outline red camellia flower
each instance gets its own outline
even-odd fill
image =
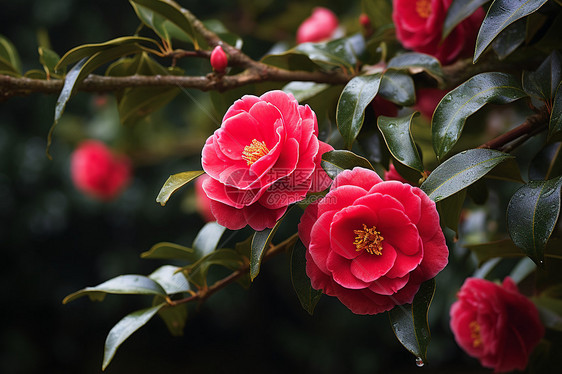
[[[77,188],[87,194],[101,200],[111,200],[117,196],[129,182],[131,174],[131,170],[130,161],[124,156],[114,156],[104,143],[94,140],[88,140],[81,143],[71,156],[71,176],[74,183]]]
[[[321,155],[334,148],[318,140],[318,126],[316,116],[308,105],[300,105],[292,95],[279,91],[271,91],[259,97],[248,95],[237,101],[229,108],[223,119],[221,127],[207,140],[202,152],[202,167],[210,177],[203,184],[203,189],[211,200],[211,209],[218,223],[232,230],[236,230],[248,225],[257,231],[273,227],[278,219],[283,215],[289,204],[302,200],[308,192],[320,191],[328,187],[331,180],[320,167]]]
[[[359,314],[377,314],[391,309],[396,305],[411,303],[421,283],[432,278],[444,268],[448,261],[448,249],[441,229],[435,204],[421,189],[396,181],[384,181],[373,171],[357,167],[342,172],[335,178],[329,193],[319,201],[309,205],[305,211],[298,228],[300,238],[306,247],[306,270],[313,288],[323,290],[327,295],[335,296],[353,312]]]
[[[506,277],[501,285],[482,279],[472,278],[467,278],[457,295],[459,300],[452,305],[450,312],[451,319],[450,325],[458,344],[470,355],[479,359],[483,366],[495,369],[496,373],[517,370],[523,370],[527,365],[529,355],[533,349],[539,342],[544,334],[544,328],[540,321],[538,311],[532,302],[519,292],[516,285],[511,278]]]
[[[417,102],[414,108],[419,111],[424,116],[431,121],[435,109],[441,100],[448,92],[447,90],[443,90],[436,88],[424,88],[416,91]]]
[[[296,39],[298,44],[308,42],[318,42],[330,39],[332,38],[337,29],[339,24],[337,16],[329,9],[322,7],[316,7],[313,11],[312,15],[301,24],[298,29]]]
[[[210,177],[204,174],[197,178],[195,184],[196,206],[198,211],[205,221],[210,222],[215,220],[211,210],[211,201],[205,193],[203,189],[203,182]]]
[[[392,163],[391,164],[390,162],[388,171],[384,171],[384,178],[387,182],[388,181],[392,180],[397,181],[404,183],[410,183],[400,175]]]
[[[434,56],[444,64],[449,64],[459,58],[468,56],[473,52],[478,31],[485,14],[482,8],[480,8],[454,28],[444,41],[441,41],[443,26],[447,11],[453,0],[393,0],[393,20],[396,27],[397,37],[404,47]]]

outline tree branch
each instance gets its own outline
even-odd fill
[[[237,280],[241,276],[249,272],[249,264],[243,266],[226,277],[216,282],[210,287],[201,289],[192,295],[183,299],[175,300],[166,300],[172,306],[173,306],[194,301],[203,301],[216,292]],[[264,256],[263,262],[285,250],[296,242],[298,238],[298,234],[296,233],[291,236],[279,244],[271,247]]]

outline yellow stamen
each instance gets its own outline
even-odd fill
[[[257,161],[262,157],[268,154],[270,150],[266,146],[265,142],[261,142],[256,139],[253,139],[250,145],[245,146],[242,154],[242,158],[246,161],[248,165],[251,165]]]
[[[473,321],[469,323],[469,327],[471,332],[471,337],[473,341],[473,347],[475,348],[479,347],[482,343],[480,332],[480,326],[477,321]]]
[[[416,3],[416,11],[420,17],[424,18],[428,18],[430,16],[431,12],[431,0],[417,0]]]
[[[365,249],[368,253],[378,255],[382,255],[382,242],[384,239],[377,230],[375,226],[369,228],[363,223],[363,229],[357,230],[353,230],[356,235],[355,239],[353,243],[356,247],[356,251],[360,251]]]

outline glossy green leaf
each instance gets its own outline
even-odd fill
[[[447,11],[447,14],[444,23],[442,34],[442,40],[444,40],[456,26],[471,15],[480,7],[491,0],[453,0]]]
[[[513,281],[517,284],[521,283],[521,282],[527,278],[536,271],[537,267],[535,263],[528,257],[524,257],[518,261],[517,265],[513,268],[509,275]]]
[[[219,265],[232,270],[239,270],[244,264],[244,258],[239,253],[234,250],[226,248],[221,248],[213,251],[204,256],[194,263],[183,268],[190,281],[201,287],[205,287],[207,284],[207,276],[209,269],[212,265]]]
[[[251,246],[250,261],[250,278],[252,282],[255,279],[259,273],[262,261],[264,256],[269,249],[273,238],[282,221],[284,217],[278,220],[273,228],[267,228],[261,231],[256,231],[253,237]]]
[[[414,105],[416,101],[415,96],[415,92],[414,81],[410,75],[400,71],[399,70],[387,69],[382,76],[380,81],[379,94],[388,100],[402,106],[410,106]]]
[[[113,49],[117,47],[130,46],[135,46],[136,51],[150,50],[150,48],[158,47],[159,45],[155,40],[143,37],[130,36],[128,37],[120,37],[103,43],[91,44],[87,44],[76,47],[67,52],[59,61],[55,67],[57,71],[67,66],[69,66],[85,58],[88,58],[96,54],[109,49]]]
[[[440,62],[434,57],[426,54],[413,52],[407,52],[394,57],[389,61],[387,68],[390,69],[394,69],[407,70],[411,75],[423,72],[425,72],[439,81],[443,80],[443,73]]]
[[[434,170],[431,173],[421,186],[421,188],[430,198],[436,202],[444,199],[464,189],[484,176],[498,164],[512,157],[508,154],[493,150],[487,149],[471,149],[455,155],[441,164]]]
[[[161,308],[158,312],[158,316],[163,320],[167,327],[170,333],[174,336],[183,336],[187,318],[188,316],[188,305],[185,303],[173,306],[165,306]],[[161,297],[156,297],[153,305],[157,305],[164,301]]]
[[[492,42],[492,47],[500,60],[502,60],[512,53],[514,51],[525,41],[526,35],[526,31],[527,19],[520,19],[509,26],[499,34],[497,38]]]
[[[333,179],[340,173],[347,169],[352,169],[355,167],[361,167],[372,170],[375,170],[368,160],[350,151],[342,150],[335,150],[324,153],[322,157],[321,165],[328,175]]]
[[[490,179],[494,179],[507,181],[519,183],[524,183],[524,181],[521,177],[521,172],[518,164],[516,158],[511,158],[504,161],[492,169],[491,171],[486,174],[486,178]]]
[[[443,158],[453,147],[460,138],[466,119],[488,103],[501,104],[509,103],[528,95],[522,89],[518,81],[508,74],[496,72],[478,74],[445,95],[436,108],[432,120],[432,127],[433,147],[438,158]]]
[[[298,239],[291,253],[290,272],[293,287],[302,306],[311,316],[322,294],[322,290],[316,290],[311,286],[311,282],[306,273],[306,259],[305,257],[306,249],[303,243]]]
[[[189,182],[203,174],[204,174],[204,171],[189,171],[176,174],[170,176],[164,184],[159,193],[155,201],[159,203],[163,206],[166,204],[172,194]]]
[[[0,36],[0,71],[12,73],[17,76],[20,76],[22,71],[20,58],[14,46],[8,39],[1,35]]]
[[[73,89],[78,78],[80,74],[81,69],[87,63],[87,58],[84,58],[74,65],[74,67],[69,71],[65,77],[63,87],[59,95],[55,108],[55,114],[53,123],[49,131],[47,141],[47,147],[46,154],[50,159],[49,150],[52,140],[52,136],[57,125],[64,112],[67,103],[71,96]]]
[[[489,9],[483,21],[477,37],[474,58],[475,63],[484,51],[499,34],[510,25],[520,19],[527,16],[536,11],[545,4],[549,0],[494,0]]]
[[[545,180],[554,178],[562,175],[562,142],[555,142],[557,143],[548,144],[537,153],[533,158],[529,166],[529,180]]]
[[[122,275],[100,284],[94,287],[87,287],[79,291],[73,293],[67,296],[63,300],[63,305],[78,298],[87,295],[99,300],[103,299],[103,294],[136,294],[155,295],[166,296],[166,291],[156,282],[146,276],[138,275]]]
[[[56,75],[55,68],[60,60],[60,56],[55,52],[47,48],[43,47],[38,47],[38,52],[40,57],[39,60],[43,67],[46,73],[50,76]]]
[[[298,81],[293,81],[284,86],[282,90],[287,93],[291,93],[300,104],[307,100],[319,94],[324,91],[330,87],[330,85],[321,83]]]
[[[435,292],[435,280],[431,279],[422,283],[418,292],[415,296],[412,304],[398,305],[389,311],[391,326],[397,338],[404,347],[425,364],[427,351],[431,337],[428,322],[428,316],[429,308]]]
[[[560,213],[560,194],[562,183],[562,176],[544,181],[532,181],[518,189],[512,197],[507,208],[507,221],[509,234],[515,244],[523,250],[525,254],[531,258],[536,264],[542,267],[544,266],[544,250],[547,242],[552,234]]]
[[[176,266],[168,265],[164,265],[159,268],[149,275],[148,277],[156,282],[165,290],[168,295],[179,293],[186,292],[190,290],[189,284],[184,276],[181,272],[181,268]]]
[[[106,339],[104,349],[104,356],[102,366],[102,371],[106,368],[113,358],[119,346],[130,336],[137,330],[148,322],[160,309],[166,305],[166,302],[149,308],[136,311],[126,316],[115,325],[110,331]]]
[[[369,18],[372,26],[375,30],[387,25],[393,25],[392,16],[392,4],[390,0],[361,0],[361,6],[362,10]]]
[[[295,71],[293,70],[312,71],[321,70],[321,66],[312,61],[305,53],[301,52],[292,49],[285,52],[278,54],[272,54],[264,56],[261,61],[262,63],[273,66],[288,70]]]
[[[343,90],[339,99],[337,107],[336,119],[339,130],[344,140],[344,147],[350,149],[361,129],[364,119],[364,111],[378,93],[381,79],[381,74],[374,74],[372,75],[358,76],[350,80]]]
[[[142,253],[140,258],[155,259],[176,259],[192,261],[196,261],[195,253],[193,249],[176,244],[167,242],[156,243],[150,250]]]
[[[548,137],[550,141],[555,141],[562,140],[562,81],[558,86],[556,92],[553,102],[553,106],[549,123]]]
[[[390,152],[395,159],[406,166],[422,173],[424,169],[419,153],[411,133],[411,126],[413,118],[418,114],[416,112],[410,115],[396,118],[381,116],[378,117],[377,122],[378,127],[383,135],[385,141]]]
[[[360,35],[356,35],[346,38],[344,38],[322,43],[303,43],[296,46],[293,51],[299,52],[308,56],[313,61],[321,64],[327,68],[337,68],[335,67],[345,68],[350,71],[354,71],[357,62],[357,56],[361,54],[365,48],[364,41]]]
[[[546,102],[550,102],[555,95],[558,87],[560,85],[562,76],[562,58],[557,51],[553,51],[541,64],[537,70],[533,72],[523,71],[523,88],[528,94],[536,97]]]
[[[225,26],[222,22],[217,19],[211,19],[202,21],[203,25],[209,30],[213,32],[224,42],[236,48],[241,50],[243,46],[243,39],[239,36],[230,32]],[[201,49],[211,49],[207,41],[200,33],[196,34],[199,45]]]
[[[197,257],[198,258],[202,258],[216,249],[222,236],[227,229],[215,222],[209,222],[201,229],[194,240],[193,244],[193,248]]]
[[[116,93],[118,104],[119,117],[123,125],[133,125],[153,112],[159,109],[170,102],[176,96],[182,91],[179,87],[135,87],[133,88],[126,88]],[[183,75],[183,70],[178,68],[165,68],[149,57],[145,51],[132,58],[127,58],[121,59],[110,66],[106,72],[107,76],[130,76],[135,75],[152,76],[159,75],[163,76],[168,75]]]
[[[437,205],[441,222],[447,227],[455,232],[455,238],[458,238],[458,226],[465,199],[467,194],[466,189],[464,189],[438,202]]]
[[[493,241],[485,243],[466,245],[466,248],[473,252],[478,262],[478,266],[482,266],[487,261],[493,258],[520,258],[526,256],[522,249],[517,246],[510,238],[496,241]],[[551,258],[562,259],[562,239],[556,238],[551,238],[547,243],[544,252],[544,256],[547,258]]]
[[[129,0],[140,20],[153,30],[163,39],[169,41],[174,38],[184,41],[191,41],[194,45],[195,49],[199,49],[197,39],[193,27],[189,18],[185,16],[182,9],[173,3],[157,0]]]

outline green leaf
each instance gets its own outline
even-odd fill
[[[460,138],[466,119],[488,103],[501,104],[509,103],[528,95],[522,89],[518,81],[508,74],[496,72],[478,74],[445,95],[436,108],[432,120],[432,127],[433,147],[438,158],[443,158],[453,147]]]
[[[453,0],[447,11],[446,20],[445,18],[443,29],[442,40],[444,40],[456,26],[471,15],[481,6],[491,0]]]
[[[239,253],[234,250],[226,248],[222,248],[213,251],[202,257],[198,261],[191,265],[184,267],[184,269],[190,281],[202,288],[206,286],[207,282],[207,276],[209,269],[212,265],[220,265],[232,270],[239,270],[244,264],[244,258]]]
[[[133,125],[153,112],[170,102],[182,90],[178,87],[136,87],[134,88],[126,88],[116,93],[118,104],[119,117],[123,125]],[[128,76],[137,75],[150,76],[183,75],[183,70],[176,67],[167,69],[162,66],[148,56],[147,52],[143,52],[132,58],[125,58],[118,61],[111,65],[105,73],[109,76]]]
[[[520,19],[509,26],[503,31],[499,34],[497,38],[493,41],[492,46],[499,59],[502,60],[512,53],[514,51],[525,41],[526,35],[526,31],[527,19]]]
[[[419,153],[411,133],[411,126],[413,118],[419,113],[416,112],[410,115],[396,118],[381,116],[378,117],[377,122],[378,127],[383,135],[385,141],[390,152],[395,159],[406,166],[422,173],[424,169]]]
[[[216,249],[222,236],[227,229],[215,222],[209,222],[201,229],[194,240],[193,244],[193,248],[197,257],[198,258],[202,258]]]
[[[488,45],[506,28],[513,23],[522,18],[527,16],[536,11],[545,4],[549,0],[494,0],[489,9],[483,21],[477,37],[474,58],[475,64]]]
[[[558,86],[553,102],[553,106],[550,117],[549,126],[548,137],[549,141],[555,141],[562,140],[562,81]]]
[[[506,160],[513,157],[508,154],[489,149],[471,149],[455,155],[437,167],[429,176],[420,187],[430,198],[436,202],[444,199],[460,191],[480,179],[497,165]]]
[[[154,40],[149,38],[130,36],[128,37],[120,37],[103,43],[91,44],[87,44],[76,47],[67,52],[59,61],[55,67],[57,71],[65,67],[73,64],[85,58],[88,58],[100,52],[118,47],[130,46],[134,46],[139,52],[145,50],[150,51],[149,47],[142,45],[144,44],[149,45],[152,47],[157,47],[160,45]]]
[[[311,316],[322,294],[322,290],[316,290],[311,286],[311,282],[306,273],[306,261],[305,257],[306,249],[303,243],[298,239],[291,253],[291,261],[290,265],[291,279],[293,287],[303,308],[304,308]]]
[[[458,238],[458,226],[465,199],[466,199],[466,189],[464,189],[442,200],[437,203],[439,214],[440,219],[443,224],[455,232],[455,238]]]
[[[322,43],[303,43],[296,46],[294,51],[307,55],[311,60],[327,68],[344,68],[352,72],[354,71],[358,61],[357,56],[361,54],[365,48],[365,44],[361,35],[356,35],[346,38],[344,38]]]
[[[196,261],[195,253],[193,249],[176,244],[167,242],[162,242],[156,244],[148,251],[141,253],[141,258],[152,259],[178,259],[192,261]]]
[[[525,183],[521,177],[521,172],[518,164],[516,158],[510,158],[501,163],[492,169],[486,176],[486,178],[491,179],[501,180],[519,183]]]
[[[43,67],[46,73],[50,76],[54,76],[56,75],[55,71],[55,67],[60,60],[60,56],[55,52],[47,48],[43,47],[38,47],[38,52],[40,57],[39,60]]]
[[[533,157],[529,166],[529,180],[545,180],[554,178],[562,175],[562,159],[561,155],[562,149],[562,145],[561,141],[556,143],[548,144]]]
[[[189,182],[203,174],[204,174],[204,171],[188,171],[172,175],[168,178],[163,186],[160,191],[155,201],[159,203],[163,206],[167,203],[172,194]]]
[[[388,100],[402,106],[410,106],[414,105],[416,101],[415,96],[415,92],[414,81],[410,75],[400,71],[399,70],[387,69],[382,76],[380,83],[379,94]]]
[[[243,46],[243,39],[239,36],[230,32],[224,25],[222,22],[216,19],[212,19],[208,20],[202,21],[203,25],[209,30],[213,32],[224,42],[236,48],[237,49],[241,50]],[[199,45],[201,49],[211,49],[211,46],[207,42],[207,41],[201,34],[197,34],[197,38]]]
[[[64,84],[56,103],[54,121],[49,131],[47,141],[47,147],[46,152],[48,157],[50,158],[49,152],[50,146],[52,142],[52,136],[54,132],[55,128],[63,114],[67,103],[71,96],[74,87],[76,82],[79,77],[81,69],[87,63],[87,58],[84,58],[77,63],[67,74],[64,80]]]
[[[364,119],[364,111],[378,93],[381,80],[381,74],[372,74],[374,75],[357,76],[350,80],[343,90],[339,99],[337,107],[336,121],[340,132],[344,140],[344,147],[350,149],[361,129]]]
[[[546,102],[550,102],[557,92],[557,88],[560,84],[562,76],[562,63],[560,54],[556,51],[553,51],[541,64],[537,70],[533,72],[523,71],[523,88],[528,94],[536,97]]]
[[[321,70],[321,67],[310,59],[305,53],[292,49],[285,52],[278,54],[272,54],[264,56],[261,61],[262,63],[273,66],[292,71],[299,70],[313,72],[311,71]]]
[[[391,326],[397,338],[404,347],[423,362],[426,362],[426,357],[427,351],[431,337],[428,322],[428,316],[429,308],[435,292],[435,280],[431,279],[421,284],[420,288],[415,296],[412,304],[406,304],[397,306],[389,311]]]
[[[166,306],[160,309],[158,312],[159,317],[163,320],[167,327],[170,333],[174,336],[183,336],[187,318],[188,314],[188,307],[186,303],[173,306]],[[158,304],[162,299],[156,296],[154,305]]]
[[[103,363],[102,364],[102,371],[106,368],[113,358],[119,346],[130,336],[137,330],[148,322],[160,309],[166,305],[166,302],[149,308],[136,311],[126,316],[115,325],[109,332],[105,342]]]
[[[282,90],[287,93],[291,93],[300,104],[307,100],[315,96],[324,91],[330,87],[330,85],[321,83],[298,81],[293,81],[284,86]]]
[[[129,0],[140,20],[145,24],[152,29],[163,39],[169,42],[174,38],[184,41],[191,41],[194,45],[195,49],[199,49],[197,39],[193,27],[189,18],[184,15],[184,10],[173,3],[157,0]]]
[[[526,256],[522,249],[515,245],[515,243],[510,239],[503,239],[501,240],[478,244],[466,245],[466,248],[473,252],[476,257],[479,267],[487,261],[493,258],[520,258]],[[544,252],[544,257],[551,258],[562,259],[562,239],[552,237],[547,243]]]
[[[387,0],[362,0],[361,3],[362,11],[369,17],[372,26],[375,30],[387,25],[393,25],[392,16],[392,5],[391,1]]]
[[[63,305],[78,298],[87,295],[97,300],[102,300],[105,293],[106,294],[138,294],[166,296],[166,291],[156,282],[146,276],[138,275],[122,275],[100,284],[94,287],[87,287],[79,291],[73,293],[67,296],[63,300]]]
[[[537,265],[544,267],[544,249],[554,229],[560,213],[560,192],[562,184],[562,176],[544,181],[532,181],[518,189],[512,197],[507,208],[507,216],[508,232],[514,243],[523,250],[525,254],[531,258]]]
[[[181,272],[181,268],[176,266],[168,265],[164,265],[159,268],[149,275],[148,277],[158,283],[165,290],[168,295],[179,293],[186,292],[190,290],[189,284],[184,276]]]
[[[261,231],[256,231],[253,237],[251,246],[250,261],[250,278],[252,282],[255,279],[259,273],[262,261],[264,256],[269,248],[273,238],[281,223],[284,217],[278,220],[273,228],[267,228]]]
[[[22,71],[20,58],[14,46],[8,39],[1,35],[0,36],[0,71],[11,73],[17,76],[21,76]]]
[[[425,72],[437,80],[442,81],[444,77],[440,62],[434,57],[426,54],[411,52],[398,55],[390,60],[387,67],[389,69],[395,69],[406,70],[412,75]]]
[[[328,175],[333,179],[340,173],[347,169],[352,169],[355,167],[361,167],[372,170],[375,170],[368,160],[350,151],[342,150],[335,150],[324,153],[322,157],[321,165]]]

